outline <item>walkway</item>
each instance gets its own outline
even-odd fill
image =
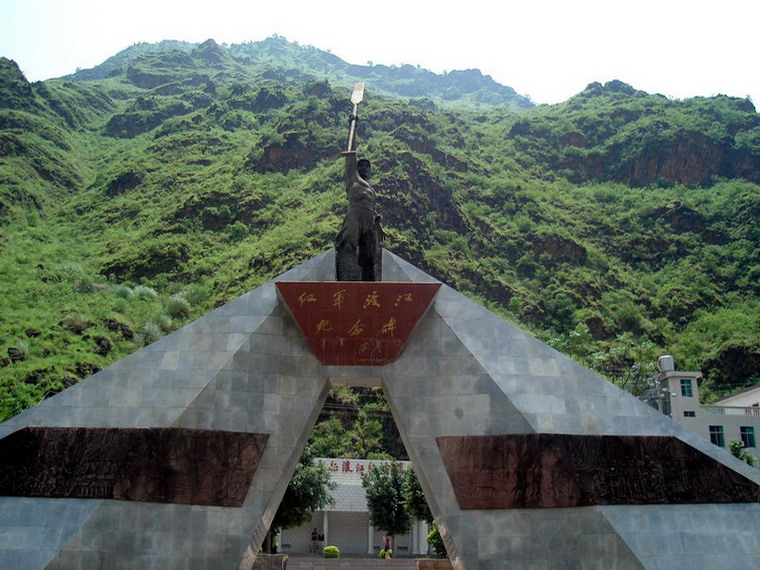
[[[325,570],[340,569],[363,570],[383,570],[387,569],[400,570],[418,570],[418,558],[395,558],[390,560],[363,558],[351,558],[329,559],[318,557],[297,556],[289,555],[287,566],[287,570]],[[449,561],[436,561],[444,564]],[[445,564],[450,568],[450,564]]]

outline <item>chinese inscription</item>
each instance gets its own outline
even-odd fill
[[[320,465],[326,465],[329,471],[336,473],[352,474],[356,473],[360,474],[374,467],[389,469],[392,463],[396,463],[399,471],[404,471],[408,462],[379,461],[367,460],[342,460],[340,461],[323,459],[319,459],[315,462]]]
[[[316,299],[315,299],[313,294],[307,293],[303,293],[303,294],[299,296],[298,300],[301,306],[308,302],[316,302]]]
[[[333,306],[339,309],[343,307],[345,300],[346,289],[341,289],[333,294]]]
[[[378,301],[378,294],[376,290],[374,290],[366,296],[363,306],[364,309],[371,308],[371,307],[382,308]]]
[[[385,365],[395,360],[412,332],[431,304],[439,288],[440,283],[347,282],[277,282],[278,293],[290,310],[315,354],[322,363],[334,365]]]
[[[354,322],[347,332],[348,336],[357,336],[361,334],[364,330],[364,326],[359,318],[355,323]]]

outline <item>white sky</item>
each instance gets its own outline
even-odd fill
[[[538,103],[554,103],[566,100],[591,82],[618,79],[646,91],[676,98],[721,94],[749,97],[760,107],[760,76],[758,72],[760,0],[603,0],[467,0],[384,0],[372,3],[347,0],[122,0],[0,0],[0,55],[15,60],[30,81],[70,74],[78,67],[91,68],[135,42],[170,39],[200,42],[212,37],[219,43],[258,41],[276,33],[298,42],[329,51],[350,63],[417,64],[433,71],[476,68]]]

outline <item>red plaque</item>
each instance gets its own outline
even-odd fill
[[[323,365],[362,365],[381,366],[391,363],[397,358],[415,327],[427,311],[440,287],[440,283],[364,282],[357,281],[321,282],[276,282],[278,293],[307,339],[313,352]]]

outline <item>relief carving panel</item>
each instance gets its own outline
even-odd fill
[[[608,436],[553,434],[515,434],[509,435],[445,437],[436,440],[461,509],[545,508],[596,505],[760,502],[760,486],[674,437],[660,436]]]
[[[86,498],[236,507],[242,505],[267,442],[269,435],[247,433],[176,428],[90,428],[26,427],[0,440],[0,495],[61,498]]]

